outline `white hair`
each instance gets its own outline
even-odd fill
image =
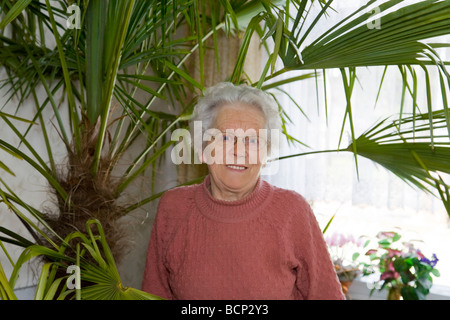
[[[191,119],[191,130],[193,130],[193,121],[201,121],[202,125],[202,137],[205,131],[214,127],[220,107],[226,104],[239,104],[250,105],[258,108],[263,114],[266,120],[267,138],[268,153],[272,153],[277,146],[275,142],[271,140],[271,132],[274,130],[281,132],[281,121],[279,109],[277,104],[272,96],[262,90],[244,84],[236,85],[230,82],[221,82],[205,90],[203,96],[199,100],[193,111],[193,116]],[[195,150],[197,153],[202,150]]]

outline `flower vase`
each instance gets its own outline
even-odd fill
[[[388,300],[401,300],[401,288],[399,287],[390,287],[388,293],[387,301]]]
[[[342,289],[343,292],[346,297],[347,297],[347,295],[349,288],[353,281],[348,281],[340,280],[341,285]]]

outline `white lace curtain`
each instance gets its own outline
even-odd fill
[[[424,210],[431,213],[442,212],[443,207],[439,200],[429,196],[421,191],[417,191],[383,168],[364,158],[358,157],[359,178],[356,169],[356,164],[353,154],[349,152],[315,154],[280,160],[277,174],[265,176],[267,180],[284,187],[296,190],[312,201],[320,201],[342,203],[349,203],[353,205],[381,207],[415,211]],[[288,126],[289,133],[311,148],[305,147],[299,144],[290,145],[282,138],[282,146],[280,156],[312,151],[338,149],[339,138],[346,105],[340,70],[329,70],[326,75],[327,85],[327,111],[326,113],[323,91],[323,81],[309,80],[286,86],[286,90],[308,116],[308,120],[287,97],[280,94],[279,98],[294,123]],[[391,115],[395,116],[400,111],[401,83],[400,74],[393,66],[388,72],[385,82],[382,87],[380,97],[375,107],[376,96],[383,70],[381,67],[368,70],[357,69],[359,81],[363,87],[356,88],[352,100],[353,113],[356,135],[362,134],[379,120]],[[345,148],[349,145],[351,136],[346,128],[340,147]],[[317,99],[316,88],[320,92]]]

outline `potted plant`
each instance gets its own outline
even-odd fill
[[[358,248],[362,247],[362,243],[360,239],[355,239],[354,235],[348,235],[340,233],[334,233],[325,238],[329,250],[330,256],[335,267],[337,275],[342,286],[343,292],[346,296],[350,286],[355,278],[361,274],[360,264],[357,260],[360,254],[357,252]]]
[[[398,232],[380,232],[377,236],[377,247],[369,249],[366,253],[370,260],[370,263],[362,263],[364,276],[375,273],[379,273],[379,277],[373,290],[377,287],[381,290],[386,289],[388,290],[387,300],[425,300],[433,284],[433,276],[439,277],[439,272],[435,267],[438,261],[437,255],[433,254],[430,260],[421,251],[414,246],[412,242],[400,242],[401,236]]]

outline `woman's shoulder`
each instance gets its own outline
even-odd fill
[[[193,184],[195,185],[179,186],[175,187],[168,190],[162,195],[159,201],[158,207],[158,211],[164,211],[169,214],[180,214],[186,210],[194,200],[194,196],[197,189],[201,187],[201,184]]]
[[[278,187],[267,182],[270,185],[273,190],[273,196],[276,202],[290,206],[295,205],[297,205],[309,207],[309,203],[308,202],[304,197],[304,196],[294,190]]]
[[[272,211],[277,213],[270,215],[273,221],[282,225],[282,229],[289,233],[289,232],[294,235],[309,233],[313,230],[319,230],[319,228],[316,217],[310,204],[303,195],[293,190],[281,188],[275,186],[274,189],[273,206]]]
[[[192,184],[194,185],[190,185],[180,186],[174,187],[168,190],[162,195],[160,199],[160,203],[183,203],[194,197],[194,195],[197,189],[201,187],[201,184]]]
[[[195,191],[198,187],[198,185],[191,185],[189,186],[179,186],[168,190],[160,197],[155,217],[155,222],[158,226],[159,230],[163,230],[162,232],[168,236],[172,235],[181,223],[188,217]]]
[[[314,215],[311,207],[309,203],[304,196],[295,190],[287,189],[271,185],[273,190],[273,194],[271,203],[270,207],[272,212],[277,212],[277,215],[271,215],[273,219],[284,221],[287,223],[304,223],[310,220]]]

